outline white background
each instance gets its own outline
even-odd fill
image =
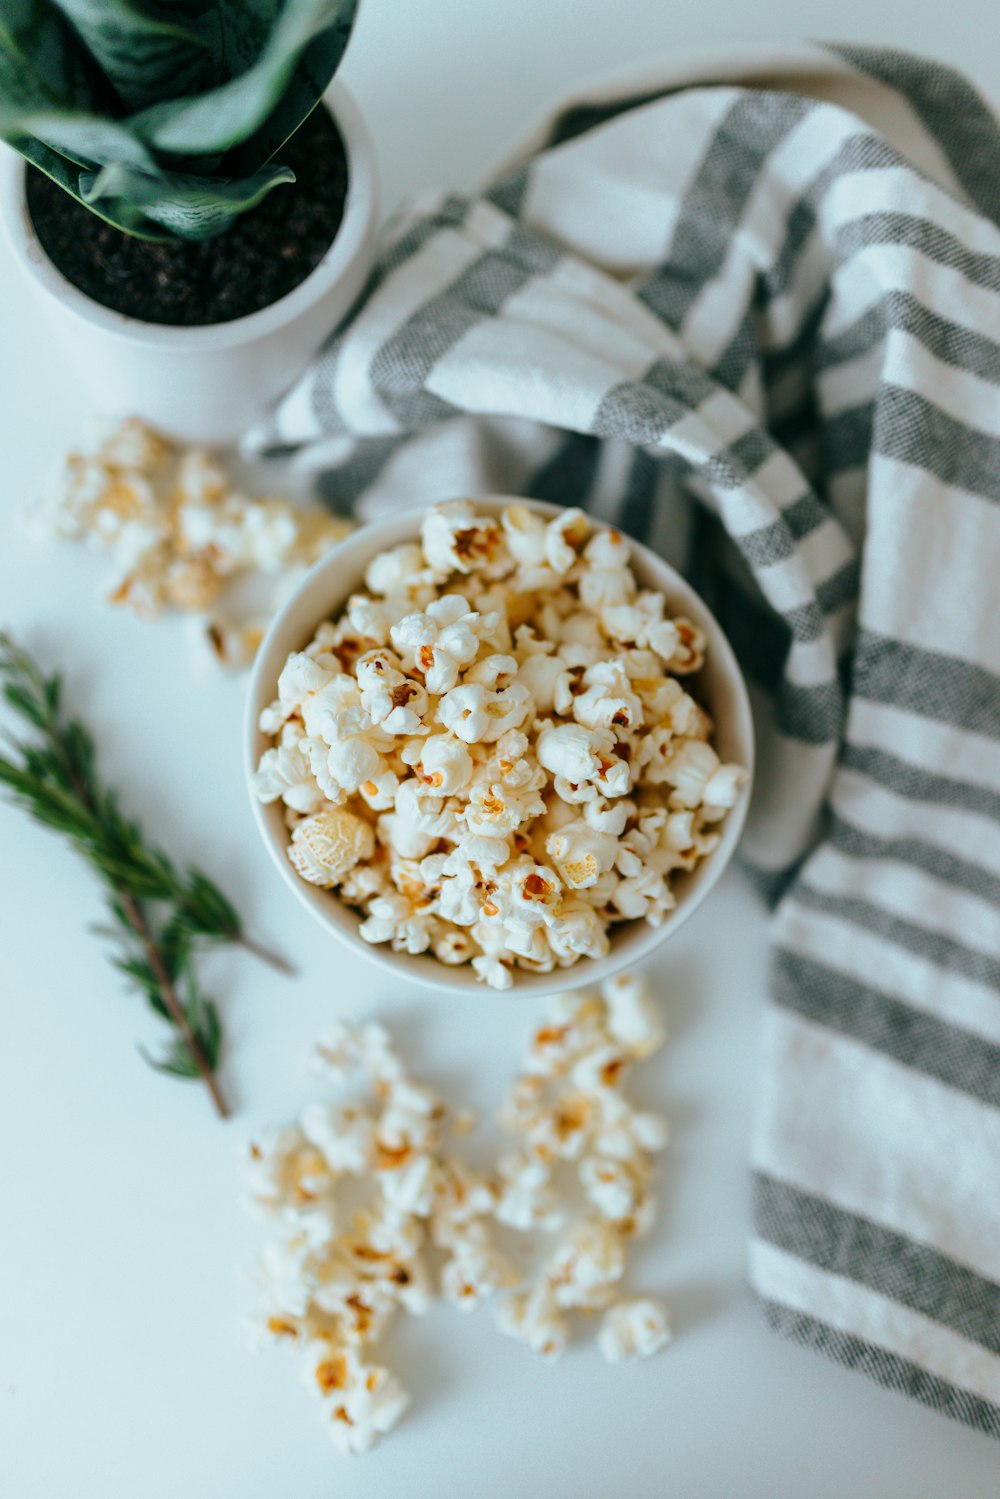
[[[332,945],[279,882],[255,836],[243,790],[239,745],[242,683],[193,670],[179,630],[121,618],[95,602],[101,565],[71,548],[37,547],[14,524],[79,426],[87,392],[54,362],[6,259],[0,260],[0,328],[2,332],[0,617],[45,659],[66,667],[71,701],[93,724],[106,773],[173,852],[199,860],[233,894],[251,929],[295,957],[301,977],[289,983],[237,956],[214,957],[206,970],[224,1007],[229,1043],[223,1082],[239,1113],[219,1126],[198,1089],[154,1077],[135,1051],[157,1028],[120,988],[87,924],[101,916],[94,884],[65,848],[6,807],[0,807],[0,991],[0,1493],[7,1499],[103,1499],[124,1494],[150,1499],[318,1499],[322,1495],[465,1499],[689,1495],[704,1499],[996,1496],[1000,1466],[997,1445],[767,1334],[742,1280],[749,1205],[745,1163],[765,969],[765,916],[734,874],[655,964],[674,1040],[641,1085],[673,1118],[676,1142],[662,1172],[662,1220],[634,1263],[633,1284],[664,1294],[673,1308],[676,1344],[652,1364],[609,1370],[586,1341],[552,1369],[494,1334],[488,1318],[440,1309],[391,1333],[386,1356],[415,1394],[411,1414],[379,1452],[350,1463],[332,1450],[289,1354],[249,1355],[240,1324],[253,1299],[246,1277],[261,1230],[240,1208],[239,1148],[256,1126],[285,1118],[317,1088],[302,1064],[307,1047],[332,1014],[376,1012],[397,1022],[415,1071],[489,1111],[514,1065],[536,1009],[503,997],[462,1005],[398,990]],[[829,34],[911,47],[967,68],[982,86],[1000,94],[994,0],[841,0],[835,11],[799,0],[703,0],[688,9],[655,0],[366,1],[344,73],[374,129],[387,207],[420,186],[469,184],[564,90],[601,71],[686,45]]]

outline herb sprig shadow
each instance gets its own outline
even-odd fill
[[[116,793],[99,779],[92,736],[81,722],[65,717],[61,706],[62,680],[58,674],[46,676],[31,655],[0,631],[0,681],[5,704],[34,731],[26,741],[3,735],[9,755],[0,755],[0,787],[37,822],[64,835],[95,870],[105,886],[111,925],[99,930],[114,943],[113,963],[176,1034],[163,1056],[146,1058],[155,1069],[182,1079],[202,1079],[220,1116],[229,1112],[216,1078],[222,1050],[222,1027],[217,1008],[200,987],[193,962],[198,951],[209,944],[237,944],[288,973],[290,966],[246,937],[237,912],[219,888],[197,867],[178,869],[162,850],[148,842],[139,824],[122,813]]]

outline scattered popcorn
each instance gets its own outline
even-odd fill
[[[153,618],[170,609],[199,616],[199,638],[210,659],[232,670],[250,665],[266,629],[267,617],[244,619],[231,611],[220,612],[236,584],[252,576],[269,578],[273,608],[291,583],[350,531],[350,524],[321,510],[300,507],[278,498],[250,498],[241,494],[219,461],[201,449],[181,448],[133,417],[108,430],[90,450],[70,453],[42,505],[31,514],[31,523],[44,535],[77,540],[111,554],[113,571],[106,595],[110,602],[127,606],[142,617]]]
[[[690,870],[718,845],[718,824],[739,800],[748,776],[739,766],[721,764],[711,744],[712,720],[677,679],[702,667],[706,640],[690,621],[667,615],[664,595],[636,587],[625,538],[570,509],[548,522],[524,504],[509,505],[498,518],[478,514],[472,501],[435,506],[424,515],[420,539],[379,555],[339,618],[322,622],[309,646],[289,656],[259,727],[276,741],[261,757],[255,788],[262,801],[282,801],[290,817],[289,859],[304,879],[333,890],[360,914],[363,940],[471,968],[487,986],[510,989],[518,969],[545,973],[606,954],[615,923],[640,920],[659,926],[675,906],[673,872]]]
[[[509,1092],[500,1117],[502,1126],[519,1140],[519,1150],[501,1159],[497,1219],[519,1229],[560,1229],[560,1238],[535,1282],[497,1310],[499,1328],[550,1360],[559,1357],[571,1337],[566,1312],[590,1313],[617,1306],[630,1242],[650,1228],[656,1204],[649,1187],[655,1155],[666,1147],[669,1135],[665,1120],[630,1104],[623,1087],[630,1065],[649,1056],[662,1044],[665,1032],[647,988],[636,974],[625,974],[604,983],[599,996],[582,991],[557,997],[548,1018],[534,1033],[522,1073]],[[566,1192],[560,1192],[559,1172],[573,1171],[586,1203],[583,1215],[567,1223]]]
[[[330,1438],[343,1453],[366,1452],[401,1419],[410,1398],[392,1372],[368,1357],[398,1312],[425,1315],[434,1295],[428,1253],[444,1253],[439,1275],[442,1299],[468,1310],[518,1282],[510,1262],[492,1240],[488,1223],[496,1202],[496,1187],[443,1149],[450,1111],[435,1092],[409,1078],[385,1028],[374,1023],[351,1026],[338,1021],[319,1042],[313,1060],[324,1075],[341,1083],[358,1074],[368,1084],[368,1099],[307,1105],[296,1124],[261,1137],[250,1146],[248,1176],[252,1204],[277,1231],[264,1249],[259,1266],[263,1305],[251,1328],[257,1346],[295,1342],[303,1348],[305,1382],[319,1397]],[[461,1130],[468,1118],[460,1113],[454,1120]]]
[[[252,1205],[274,1231],[258,1262],[262,1304],[249,1329],[254,1346],[299,1345],[305,1383],[316,1397],[333,1444],[344,1454],[364,1453],[400,1421],[411,1397],[373,1352],[399,1311],[423,1317],[435,1297],[464,1313],[493,1302],[495,1327],[548,1362],[559,1360],[572,1339],[575,1319],[603,1313],[597,1345],[608,1362],[650,1357],[671,1341],[666,1310],[655,1298],[622,1295],[630,1243],[650,1226],[654,1204],[649,1188],[654,1156],[668,1143],[665,1120],[634,1107],[623,1091],[629,1068],[659,1047],[665,1034],[654,1004],[638,976],[631,973],[605,983],[600,993],[561,994],[531,1038],[522,1074],[514,1081],[500,1115],[501,1128],[516,1141],[489,1172],[474,1169],[444,1144],[475,1124],[466,1110],[453,1113],[433,1090],[409,1078],[387,1030],[377,1023],[333,1024],[314,1050],[314,1062],[324,1076],[343,1085],[354,1075],[368,1085],[366,1098],[308,1104],[295,1124],[260,1136],[249,1149],[248,1180]],[[533,1277],[519,1272],[498,1238],[502,1234],[557,1235]]]

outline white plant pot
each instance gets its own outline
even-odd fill
[[[262,310],[232,321],[199,327],[176,327],[148,323],[106,308],[72,285],[47,257],[35,234],[25,199],[25,163],[17,153],[4,146],[0,163],[0,218],[15,257],[37,294],[57,338],[85,377],[84,388],[97,412],[111,416],[138,415],[180,440],[213,444],[231,443],[289,387],[361,291],[371,263],[377,216],[377,183],[373,147],[358,108],[343,85],[335,79],[323,97],[343,140],[347,162],[347,193],[342,220],[332,244],[314,270],[292,291]]]

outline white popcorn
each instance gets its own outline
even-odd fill
[[[495,1213],[498,1221],[518,1230],[557,1227],[563,1218],[553,1188],[551,1170],[542,1162],[519,1151],[503,1158],[499,1163],[499,1189]]]
[[[527,689],[539,714],[549,713],[554,709],[557,687],[566,676],[565,662],[560,656],[537,653],[529,655],[520,663],[517,680]]]
[[[596,1210],[605,1218],[613,1222],[631,1219],[638,1211],[643,1199],[643,1183],[627,1162],[591,1154],[580,1163],[579,1174],[586,1196]]]
[[[743,768],[729,763],[718,766],[709,777],[704,787],[702,811],[704,815],[711,815],[712,819],[722,816],[736,804],[740,793],[748,779],[748,772]]]
[[[706,786],[719,768],[718,758],[711,746],[699,740],[680,740],[675,743],[662,768],[663,780],[673,788],[674,803],[683,807],[697,808],[704,802]]]
[[[624,672],[610,664],[604,665],[599,664],[588,669],[584,679],[588,684],[586,690],[573,698],[571,710],[577,722],[594,729],[628,730],[638,728],[643,722],[643,706],[639,698],[632,691]]]
[[[580,900],[566,900],[558,907],[558,919],[546,930],[550,947],[561,966],[568,966],[580,957],[600,958],[606,955],[610,947],[607,925],[592,907]]]
[[[628,819],[636,813],[635,803],[625,798],[607,801],[602,795],[584,804],[582,815],[586,823],[600,833],[605,833],[619,839],[624,832]]]
[[[375,1138],[373,1122],[364,1111],[354,1106],[327,1107],[317,1104],[305,1110],[301,1118],[301,1129],[306,1139],[319,1149],[332,1172],[360,1176],[370,1169],[374,1158]]]
[[[508,550],[513,560],[522,566],[541,567],[547,562],[547,526],[543,519],[526,505],[516,503],[506,507],[501,518]]]
[[[355,1069],[360,1070],[375,1083],[382,1085],[394,1083],[403,1077],[402,1065],[393,1048],[389,1034],[385,1027],[372,1021],[356,1028],[341,1020],[331,1025],[317,1044],[314,1055],[317,1066],[334,1078],[342,1078]]]
[[[670,1343],[671,1335],[665,1307],[653,1298],[646,1297],[619,1301],[606,1311],[597,1340],[601,1353],[610,1364],[634,1358],[644,1359],[654,1355]]]
[[[542,973],[607,953],[614,923],[639,919],[658,926],[675,906],[670,879],[712,853],[719,840],[717,826],[739,800],[746,773],[717,759],[709,716],[677,680],[703,661],[704,639],[688,619],[667,617],[664,595],[636,587],[625,538],[568,509],[549,521],[515,503],[496,521],[463,499],[427,511],[419,540],[381,553],[337,619],[322,621],[308,646],[290,656],[259,726],[276,741],[262,758],[254,784],[261,799],[285,805],[293,864],[360,912],[362,938],[413,954],[429,952],[447,965],[468,964],[485,985],[507,990],[519,969]],[[331,877],[327,859],[314,857],[315,818],[343,810],[367,829],[354,835],[367,851]],[[152,608],[163,588],[154,533],[146,534],[145,498],[134,490],[121,503],[122,525],[135,525]],[[76,481],[80,509],[99,505],[105,489],[82,469]],[[216,479],[194,468],[191,504],[212,506]],[[248,530],[237,527],[241,546],[282,529],[263,513]],[[199,588],[199,553],[176,586]],[[235,500],[221,519],[236,526]]]
[[[521,793],[516,789],[511,789],[500,782],[473,787],[468,803],[461,814],[470,832],[476,836],[490,838],[505,838],[519,828],[525,821],[544,813],[545,805],[536,792]]]
[[[585,819],[578,819],[547,835],[545,848],[564,884],[575,891],[594,885],[599,876],[609,871],[614,865],[618,850],[618,841],[612,834],[596,831]]]
[[[465,744],[445,733],[431,735],[420,748],[420,757],[413,767],[415,777],[431,794],[447,797],[463,790],[471,779],[473,763]]]
[[[625,1254],[621,1240],[613,1226],[598,1219],[585,1219],[572,1228],[546,1265],[545,1276],[555,1305],[560,1308],[599,1309],[607,1304],[614,1287],[621,1280],[625,1267]]]
[[[318,1207],[329,1203],[334,1182],[333,1169],[323,1154],[300,1128],[291,1127],[264,1135],[250,1145],[249,1153],[248,1182],[253,1203],[266,1214],[312,1212]]]
[[[433,917],[417,908],[406,896],[399,892],[386,892],[375,897],[369,902],[367,919],[360,924],[358,931],[363,940],[373,945],[389,942],[394,951],[404,951],[416,956],[430,948],[434,933]]]
[[[320,691],[332,681],[335,674],[319,664],[303,651],[290,655],[278,678],[277,686],[278,702],[286,718],[300,709],[305,700],[312,694]]]
[[[405,543],[377,555],[369,564],[365,574],[365,585],[372,593],[389,599],[408,598],[421,589],[433,586],[436,581],[433,571],[427,567],[421,546],[416,543]]]
[[[520,857],[501,872],[501,887],[509,896],[509,916],[534,926],[543,921],[547,926],[557,920],[562,887],[559,879],[553,871],[527,857]]]
[[[456,501],[432,507],[426,514],[421,529],[422,550],[428,565],[446,577],[452,570],[464,574],[480,571],[485,576],[495,576],[497,567],[507,556],[503,527],[496,520],[476,514],[472,501]]]
[[[364,1453],[399,1422],[411,1400],[396,1378],[385,1367],[364,1364],[353,1350],[345,1349],[332,1357],[330,1374],[326,1375],[328,1407],[328,1431],[335,1445],[343,1453]]]
[[[305,814],[317,812],[324,805],[325,797],[312,773],[307,756],[296,746],[279,746],[265,751],[253,777],[253,789],[261,802],[267,804],[279,799],[295,811]]]
[[[669,1140],[669,1125],[662,1116],[647,1110],[636,1110],[620,1090],[603,1090],[596,1102],[598,1123],[595,1129],[595,1138],[599,1140],[599,1149],[602,1157],[623,1161],[644,1170],[649,1158],[665,1149]]]
[[[569,508],[547,525],[545,545],[546,559],[554,571],[560,574],[566,574],[576,561],[590,531],[590,520],[579,508]]]
[[[519,683],[515,682],[508,689],[492,690],[479,683],[465,683],[446,692],[438,704],[437,719],[446,729],[467,744],[494,742],[509,730],[517,727],[525,720],[531,704],[530,693]]]
[[[602,769],[602,757],[609,756],[616,742],[610,730],[589,728],[575,724],[547,725],[538,736],[537,751],[539,762],[555,776],[561,777],[570,782],[585,782],[596,778]]]
[[[328,888],[337,885],[348,871],[361,861],[370,858],[374,849],[374,835],[370,825],[343,808],[330,807],[327,811],[318,812],[298,823],[293,832],[287,855],[299,875],[309,883]]]
[[[407,678],[395,665],[389,652],[379,649],[360,656],[355,665],[355,676],[361,689],[360,704],[372,722],[389,734],[413,734],[421,731],[423,714],[427,711],[428,699],[425,687]]]
[[[544,1286],[540,1286],[531,1291],[522,1292],[507,1298],[498,1307],[495,1314],[495,1325],[500,1332],[525,1344],[531,1352],[548,1361],[555,1361],[564,1353],[568,1340],[567,1325],[556,1304]]]
[[[457,684],[461,669],[475,660],[479,647],[483,617],[468,608],[468,603],[460,594],[448,594],[429,603],[425,612],[407,615],[390,629],[390,637],[405,667],[422,674],[427,691],[433,694],[445,693]]]
[[[495,690],[509,687],[518,671],[518,661],[512,656],[500,653],[494,653],[479,660],[469,668],[465,675],[465,681],[481,684]]]
[[[665,1028],[646,985],[637,974],[626,972],[614,976],[602,983],[601,992],[607,1008],[609,1034],[634,1057],[643,1058],[650,1056],[662,1045],[665,1038]]]
[[[668,888],[662,875],[650,868],[638,874],[619,880],[611,896],[611,903],[622,918],[629,920],[644,919],[652,926],[660,925],[668,912],[677,904],[675,898]]]
[[[516,1284],[518,1278],[506,1256],[494,1248],[472,1244],[457,1249],[441,1271],[441,1287],[444,1298],[462,1311],[472,1311],[493,1295]]]
[[[601,611],[602,626],[611,639],[632,648],[651,651],[664,662],[672,661],[681,647],[681,629],[678,623],[665,618],[665,600],[663,594],[644,590],[627,602],[605,604]],[[659,671],[648,675],[659,675]]]
[[[472,967],[477,974],[489,987],[502,991],[510,989],[513,983],[511,970],[513,966],[513,957],[504,958],[496,954],[482,952],[472,958]]]

